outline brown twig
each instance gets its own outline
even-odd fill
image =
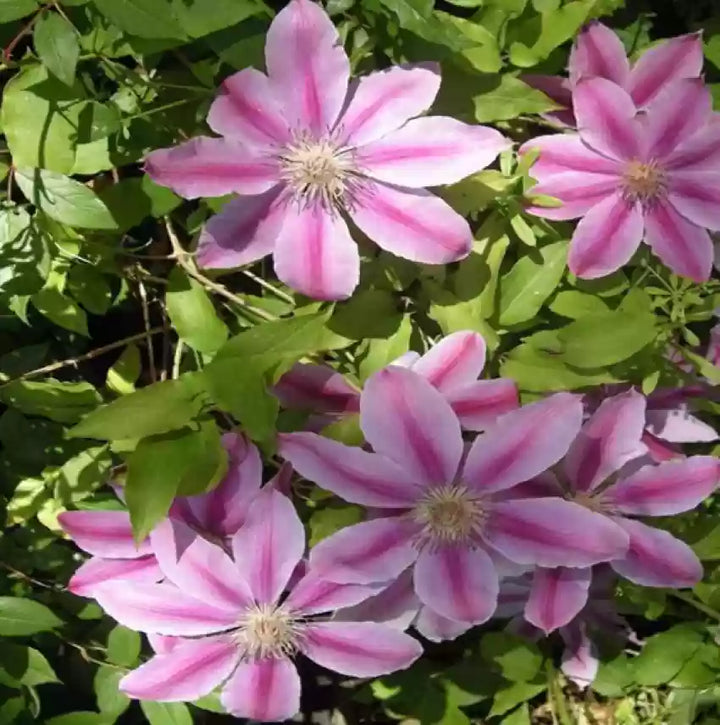
[[[143,320],[146,332],[145,335],[147,343],[147,349],[151,379],[153,383],[158,380],[154,354],[154,347],[152,337],[150,333],[150,323],[149,310],[146,291],[143,281],[137,280],[138,288],[141,301]]]
[[[12,61],[11,57],[15,48],[25,35],[27,35],[32,29],[34,25],[45,10],[45,7],[40,7],[33,16],[18,32],[11,40],[7,46],[2,50],[2,57],[4,62],[8,63]]]

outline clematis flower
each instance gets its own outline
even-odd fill
[[[496,607],[499,576],[488,549],[521,564],[584,566],[624,555],[628,539],[621,529],[585,508],[556,497],[506,501],[507,490],[547,469],[563,456],[580,429],[583,408],[578,397],[564,392],[503,415],[476,439],[465,456],[460,424],[448,401],[427,380],[411,370],[391,365],[368,378],[360,400],[360,426],[374,453],[351,447],[306,431],[280,435],[279,451],[301,475],[348,501],[385,511],[385,516],[347,527],[317,544],[310,555],[310,565],[325,578],[342,583],[388,582],[412,565],[414,589],[421,602],[438,615],[457,622],[480,623],[490,617]]]
[[[486,345],[482,335],[472,331],[459,331],[444,337],[422,356],[414,352],[407,353],[391,364],[406,367],[421,375],[442,393],[455,412],[464,428],[470,430],[481,430],[501,415],[518,407],[517,385],[510,379],[477,380],[485,365]],[[322,415],[322,422],[345,415],[358,413],[360,404],[360,390],[353,386],[341,375],[327,366],[298,363],[278,381],[273,391],[285,407],[307,409]]]
[[[537,75],[526,75],[522,78],[527,84],[543,92],[564,108],[546,115],[564,125],[575,126],[576,120],[572,108],[572,91],[580,79],[595,77],[605,78],[621,86],[628,92],[638,109],[643,109],[670,84],[677,80],[700,77],[703,64],[703,51],[700,33],[687,34],[666,40],[644,51],[632,68],[619,37],[608,27],[597,21],[592,21],[583,28],[574,41],[568,64],[568,77]]]
[[[655,97],[644,112],[638,114],[631,96],[619,86],[601,77],[580,81],[572,92],[579,133],[544,136],[528,141],[521,151],[537,149],[541,156],[529,172],[539,181],[531,193],[553,196],[563,203],[557,208],[530,207],[529,212],[554,220],[581,218],[571,240],[568,264],[571,271],[581,278],[595,278],[610,274],[628,262],[643,239],[670,270],[700,283],[710,277],[714,249],[707,229],[720,229],[720,178],[717,165],[720,158],[720,114],[713,115],[710,93],[699,79],[676,81]]]
[[[328,669],[353,676],[372,677],[406,668],[423,653],[420,644],[410,636],[386,626],[369,622],[336,622],[317,616],[357,602],[373,591],[363,587],[332,584],[309,572],[284,596],[290,578],[304,552],[306,534],[290,500],[268,486],[253,499],[241,530],[232,538],[234,561],[221,547],[206,540],[181,522],[167,521],[153,537],[160,552],[158,559],[169,582],[158,584],[138,584],[130,588],[122,583],[109,583],[97,588],[97,601],[115,619],[126,626],[146,633],[181,638],[172,641],[154,639],[160,653],[121,679],[119,688],[132,698],[163,701],[195,700],[222,684],[221,703],[231,715],[262,721],[284,720],[296,714],[300,705],[300,679],[291,658],[301,653]]]
[[[198,263],[211,268],[238,267],[273,253],[276,275],[289,286],[315,299],[340,299],[350,296],[359,278],[359,255],[342,214],[347,213],[358,228],[380,246],[398,256],[423,263],[442,264],[461,259],[469,254],[472,238],[468,223],[445,203],[422,187],[453,183],[489,165],[511,143],[492,128],[468,125],[448,117],[412,118],[429,109],[439,89],[440,75],[435,65],[400,66],[376,72],[349,84],[349,62],[332,22],[320,6],[308,0],[291,0],[272,22],[265,43],[267,75],[249,67],[227,79],[208,116],[208,125],[223,138],[198,137],[177,147],[155,151],[146,158],[146,171],[154,180],[187,198],[241,194],[207,224],[199,239]]]

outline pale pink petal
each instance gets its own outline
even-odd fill
[[[496,421],[498,417],[519,407],[519,403],[517,385],[511,379],[478,380],[456,388],[444,394],[464,429],[476,431],[484,430]]]
[[[701,75],[703,63],[703,48],[700,34],[694,33],[671,38],[645,51],[632,69],[629,80],[628,87],[631,95],[638,107],[646,106],[658,93],[675,80],[683,78],[695,78]]]
[[[288,206],[282,228],[276,240],[274,251],[274,266],[277,276],[290,287],[313,299],[333,300],[348,298],[358,284],[360,266],[359,253],[345,222],[337,212],[328,210],[320,203],[310,204],[301,208],[295,203]],[[311,0],[291,0],[308,4]]]
[[[666,531],[651,527],[637,521],[617,517],[616,521],[630,536],[630,546],[626,555],[611,562],[611,566],[617,573],[635,583],[644,586],[680,588],[694,587],[702,578],[703,574],[702,564],[689,546]]]
[[[591,491],[630,460],[645,452],[645,447],[641,441],[645,423],[646,402],[644,396],[632,390],[604,400],[598,409],[583,426],[581,431],[571,446],[564,461],[564,470],[572,487],[579,491]]]
[[[580,688],[584,688],[591,684],[597,674],[599,667],[599,653],[596,646],[587,636],[584,622],[578,621],[560,630],[560,634],[565,642],[565,649],[562,656],[561,667],[562,672]]]
[[[596,205],[614,195],[620,183],[620,178],[605,174],[596,174],[583,171],[569,171],[561,174],[553,175],[533,187],[529,193],[533,195],[541,195],[553,197],[562,202],[562,206],[554,207],[538,206],[530,205],[526,210],[533,214],[553,220],[565,220],[577,218],[585,215]]]
[[[580,136],[588,145],[611,158],[629,160],[637,157],[640,151],[640,129],[635,122],[636,108],[634,102],[623,88],[604,78],[595,77],[580,80],[573,91],[573,103]]]
[[[530,623],[548,633],[569,623],[583,608],[588,598],[588,592],[592,576],[590,568],[569,568],[562,567],[553,569],[536,568],[533,577],[531,590],[524,612],[525,619]]]
[[[356,412],[359,408],[359,391],[354,387],[339,373],[328,366],[302,363],[297,363],[280,378],[273,388],[273,392],[284,407],[311,410],[315,412]]]
[[[675,459],[682,458],[684,454],[680,451],[678,446],[672,445],[651,434],[646,431],[642,439],[647,448],[650,459],[656,462],[662,462]]]
[[[383,249],[408,260],[429,264],[444,264],[462,259],[469,254],[472,243],[472,234],[467,221],[450,207],[445,201],[423,189],[406,189],[376,182],[365,185],[357,190],[349,212],[356,225]]]
[[[144,664],[127,674],[119,683],[119,690],[134,699],[168,702],[193,701],[209,693],[229,676],[238,663],[240,653],[230,637],[211,637],[195,640],[182,640],[167,654],[158,654]]]
[[[212,104],[208,113],[207,122],[211,129],[222,136],[235,137],[244,144],[265,147],[279,146],[290,141],[290,133],[287,122],[283,119],[282,106],[277,98],[267,76],[254,68],[246,68],[225,79],[221,86],[219,95]]]
[[[413,544],[419,527],[404,517],[387,517],[364,522],[344,528],[316,544],[310,552],[311,569],[324,578],[341,583],[354,583],[363,584],[388,581],[397,576],[417,559],[418,552]]]
[[[301,684],[295,665],[288,659],[268,659],[241,662],[222,690],[221,703],[228,713],[237,717],[260,722],[277,721],[284,721],[294,716],[300,710],[300,700]]]
[[[293,571],[303,555],[305,547],[305,531],[292,502],[285,496],[271,487],[265,487],[254,499],[250,507],[244,524],[232,540],[235,564],[242,578],[247,582],[254,597],[260,603],[275,602],[284,590]]]
[[[613,509],[628,515],[647,516],[668,516],[693,509],[711,494],[720,482],[720,460],[710,456],[694,456],[683,460],[645,466],[636,473],[616,483],[602,494],[603,501]]]
[[[445,337],[431,347],[429,351],[412,363],[411,369],[425,378],[435,387],[444,393],[466,383],[475,382],[484,368],[486,353],[486,343],[480,334],[472,331],[459,331]]]
[[[452,620],[442,616],[427,606],[423,606],[418,613],[414,627],[422,636],[431,641],[438,642],[452,640],[469,630],[473,625],[469,622],[461,622]]]
[[[305,615],[327,612],[334,612],[338,609],[352,607],[366,600],[385,588],[385,584],[373,585],[341,584],[328,581],[320,576],[314,571],[310,571],[295,584],[283,604],[287,608]]]
[[[572,172],[609,175],[616,177],[621,173],[622,167],[620,162],[602,155],[584,143],[577,133],[542,135],[527,141],[520,149],[520,155],[524,154],[534,149],[539,151],[539,156],[531,168],[530,176],[543,182],[548,176]]]
[[[542,92],[563,109],[546,112],[543,116],[563,126],[575,126],[576,122],[572,107],[572,97],[570,80],[564,77],[535,74],[523,74],[519,78],[529,86]]]
[[[499,587],[498,577],[493,562],[485,551],[479,547],[473,548],[461,546],[444,546],[434,550],[427,547],[421,551],[414,569],[414,586],[419,599],[437,613],[451,620],[479,624],[490,618],[496,609]]]
[[[409,667],[422,653],[422,647],[417,640],[386,625],[372,622],[325,622],[306,625],[301,644],[301,651],[308,657],[321,666],[344,675],[360,677],[376,677]]]
[[[230,193],[259,194],[268,190],[277,184],[279,177],[279,162],[245,147],[235,140],[199,136],[172,148],[159,149],[148,154],[145,160],[145,171],[156,183],[170,188],[184,198],[212,197],[225,195]]]
[[[152,553],[148,539],[136,545],[133,535],[129,514],[125,511],[96,511],[80,511],[64,512],[59,515],[58,520],[63,529],[81,549],[93,555],[108,558],[118,558],[131,559]]]
[[[646,416],[647,431],[654,436],[666,441],[675,443],[706,442],[717,440],[719,434],[713,427],[690,413],[686,405],[681,405],[672,409],[662,409],[648,410]]]
[[[474,441],[467,458],[462,476],[463,481],[474,490],[485,492],[500,491],[532,478],[552,466],[564,456],[581,427],[583,414],[581,398],[569,393],[556,393],[543,400],[522,407],[503,416]]]
[[[407,475],[414,477],[419,483],[434,484],[451,482],[454,478],[463,452],[463,444],[460,425],[456,416],[440,392],[417,373],[397,366],[390,366],[372,375],[366,382],[360,403],[361,427],[368,443],[372,445],[375,451],[392,459],[403,467]]]
[[[98,557],[92,557],[81,565],[75,572],[68,583],[68,590],[77,596],[90,597],[95,597],[95,588],[109,582],[119,580],[123,581],[151,583],[156,582],[164,577],[154,556],[144,556],[133,559],[106,559]]]
[[[677,274],[699,283],[705,282],[710,278],[714,253],[712,240],[706,230],[692,223],[679,214],[671,204],[659,199],[645,214],[645,227],[646,241],[661,261]]]
[[[488,519],[481,533],[486,542],[512,561],[547,567],[565,566],[574,567],[584,567],[623,556],[627,549],[628,540],[622,529],[609,518],[574,503],[556,498],[538,498],[522,500],[511,500],[494,503],[488,513]]]
[[[349,61],[333,23],[320,5],[308,0],[291,0],[275,17],[267,33],[265,51],[267,71],[276,95],[284,105],[285,115],[293,129],[307,129],[318,136],[325,133],[333,126],[345,101],[350,73]]]
[[[548,470],[510,489],[500,492],[498,496],[506,496],[513,499],[522,498],[528,498],[560,496],[564,496],[564,489],[560,484],[557,477],[553,472]]]
[[[174,649],[183,643],[189,641],[184,638],[153,634],[147,634],[146,636],[149,643],[155,654],[169,654]]]
[[[707,228],[716,231],[720,230],[720,173],[676,171],[669,175],[668,201],[684,217],[698,226]]]
[[[130,586],[124,582],[116,581],[99,586],[95,591],[95,597],[105,612],[125,626],[143,632],[182,636],[191,636],[202,635],[229,629],[237,624],[238,613],[210,605],[186,594],[170,583],[152,584],[135,582]]]
[[[430,116],[411,120],[400,128],[358,150],[355,158],[358,164],[368,176],[390,184],[413,188],[442,185],[455,183],[491,164],[499,153],[511,147],[510,141],[497,131],[483,126],[466,124],[450,117]]]
[[[643,214],[640,204],[627,203],[620,193],[616,193],[597,204],[581,219],[572,237],[568,259],[568,266],[571,272],[581,278],[593,278],[602,277],[612,273],[627,263],[638,248],[643,236]]]
[[[441,79],[438,65],[431,63],[404,66],[395,66],[368,74],[351,84],[348,107],[339,120],[337,134],[345,144],[357,147],[375,140],[398,128],[409,119],[422,113],[430,107],[439,89]]]
[[[630,65],[623,45],[618,36],[609,28],[600,22],[592,21],[583,27],[576,39],[570,54],[568,68],[570,80],[574,83],[585,77],[599,77],[607,79],[621,86],[625,85],[630,74]]]
[[[322,437],[314,433],[297,432],[279,435],[279,452],[303,477],[336,494],[345,500],[371,507],[384,508],[410,508],[422,495],[422,490],[415,482],[411,475],[389,458]]]
[[[705,128],[683,143],[669,156],[664,159],[664,167],[672,170],[717,172],[720,161],[720,113],[715,113],[711,121]]]
[[[242,266],[256,261],[272,253],[278,235],[284,222],[286,201],[282,193],[282,187],[277,186],[262,194],[251,196],[243,196],[232,200],[226,204],[220,212],[210,218],[201,231],[199,238],[196,259],[200,267],[223,269]]]

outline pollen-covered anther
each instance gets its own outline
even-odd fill
[[[283,607],[269,604],[258,604],[246,611],[235,634],[238,645],[243,649],[245,656],[249,659],[281,658],[293,655],[297,651],[299,641],[302,635],[302,623]]]
[[[471,541],[482,526],[485,516],[482,502],[463,485],[447,484],[429,490],[413,509],[412,516],[415,521],[423,526],[421,538],[423,543],[428,541],[432,544],[451,544]]]
[[[655,161],[643,162],[634,160],[627,163],[623,174],[624,192],[627,199],[646,203],[651,202],[663,195],[666,188],[666,176],[664,171]]]
[[[598,513],[604,512],[605,507],[601,496],[582,491],[576,491],[572,499],[574,502],[586,508],[591,511]]]

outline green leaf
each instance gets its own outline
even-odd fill
[[[47,606],[33,600],[16,597],[2,596],[0,600],[0,636],[25,636],[51,630],[63,623]]]
[[[90,711],[77,711],[50,718],[45,721],[45,725],[109,725],[108,720],[108,716],[104,714]]]
[[[608,307],[600,297],[575,290],[566,290],[558,293],[553,299],[549,305],[549,309],[556,314],[565,317],[572,319],[578,319],[593,314],[604,313],[608,311]]]
[[[48,69],[52,73],[64,83],[69,86],[73,84],[80,51],[77,34],[72,25],[63,17],[57,13],[45,12],[35,25],[33,36],[35,49],[40,59]]]
[[[169,189],[156,184],[146,175],[140,178],[130,178],[124,179],[108,187],[99,194],[100,198],[110,211],[118,228],[123,231],[136,226],[149,216],[160,217],[176,208],[181,203],[181,199]]]
[[[135,392],[135,384],[141,373],[141,360],[139,348],[134,344],[130,344],[125,348],[120,356],[112,366],[108,369],[106,384],[109,389],[121,395],[128,395]]]
[[[703,637],[699,624],[679,624],[668,630],[652,636],[647,639],[641,652],[633,661],[633,670],[635,679],[639,684],[647,686],[657,686],[669,682],[693,656],[703,643]]]
[[[349,300],[336,306],[335,311],[328,324],[328,328],[345,337],[352,339],[381,338],[387,338],[396,332],[400,324],[402,317],[398,302],[390,292],[383,290],[363,290],[355,295]]]
[[[166,297],[166,307],[171,320],[180,338],[191,347],[201,352],[210,354],[215,352],[224,344],[228,337],[228,328],[219,317],[209,297],[200,283],[190,278],[180,267],[176,267],[169,276]]]
[[[85,336],[89,336],[86,313],[74,300],[64,294],[55,287],[45,287],[31,296],[31,302],[38,311],[52,322],[60,327]]]
[[[143,38],[153,39],[162,38],[185,39],[187,36],[174,14],[171,3],[167,0],[94,0],[94,4],[103,15],[115,25],[130,34]]]
[[[36,0],[2,0],[0,3],[0,23],[8,23],[17,20],[34,12],[38,9],[38,4]]]
[[[309,547],[313,546],[323,539],[343,528],[362,521],[365,515],[362,507],[351,505],[342,505],[340,506],[330,506],[314,511],[309,520]]]
[[[484,659],[490,661],[499,668],[503,677],[514,682],[525,682],[534,678],[541,668],[543,659],[538,647],[534,644],[519,636],[506,632],[490,632],[481,638],[480,651]]]
[[[165,703],[150,701],[140,701],[141,708],[150,725],[192,725],[192,717],[187,706],[181,703]]]
[[[262,12],[269,14],[266,6],[259,0],[172,0],[172,6],[179,25],[190,37],[199,38],[214,32],[236,25],[247,18]]]
[[[361,379],[365,379],[408,351],[412,332],[412,325],[408,316],[404,316],[398,330],[390,337],[386,339],[370,339],[365,342],[363,352],[358,366]]]
[[[101,399],[98,393],[90,383],[84,382],[73,383],[47,379],[42,382],[27,380],[18,380],[0,389],[0,400],[28,415],[45,417],[63,423],[73,423],[79,420],[83,415],[97,406]]]
[[[127,674],[124,670],[111,667],[100,666],[96,671],[93,682],[97,705],[102,715],[113,721],[121,715],[129,708],[131,701],[119,688],[119,681]]]
[[[625,653],[621,653],[620,655],[609,661],[601,661],[597,674],[592,683],[592,689],[596,692],[607,697],[622,697],[626,689],[633,684],[633,677],[632,662]]]
[[[90,265],[80,264],[72,267],[68,274],[66,289],[83,307],[93,314],[104,315],[112,305],[112,291],[106,276]]]
[[[531,700],[541,692],[547,689],[546,682],[538,680],[539,681],[527,682],[515,682],[498,690],[495,694],[492,708],[490,712],[490,717],[502,715],[522,703]]]
[[[44,684],[60,682],[56,674],[43,654],[31,647],[4,642],[0,650],[0,683],[12,687],[23,685],[27,687],[33,687]]]
[[[137,663],[141,649],[141,638],[138,632],[129,629],[121,625],[117,625],[109,632],[107,643],[107,660],[117,665],[128,667],[132,667]]]

